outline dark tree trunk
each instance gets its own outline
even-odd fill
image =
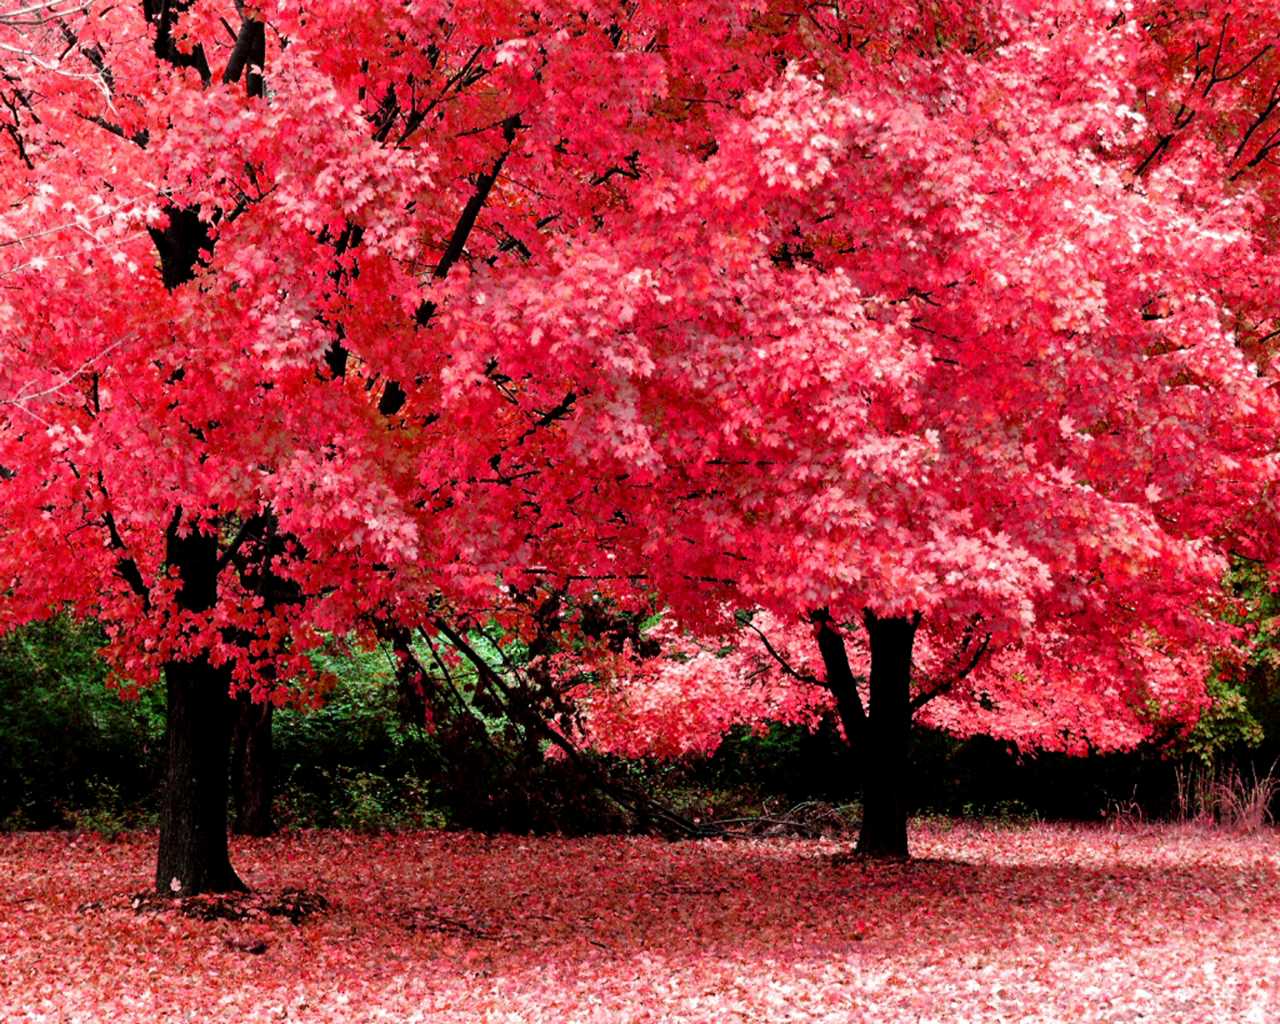
[[[835,698],[837,710],[849,750],[854,754],[854,769],[860,778],[864,773],[861,758],[865,744],[866,716],[849,661],[844,638],[834,625],[828,612],[823,608],[810,615],[817,631],[817,640],[824,665],[827,685]]]
[[[234,812],[232,830],[237,834],[256,836],[270,836],[275,830],[272,808],[274,766],[272,740],[273,705],[269,702],[254,702],[248,693],[241,693],[236,702],[236,714],[232,742],[231,781]]]
[[[246,888],[230,865],[227,838],[228,773],[234,702],[229,694],[231,680],[228,667],[214,667],[204,655],[189,661],[172,661],[165,666],[167,700],[166,729],[167,761],[155,885],[161,894],[186,896],[199,893],[242,890]],[[181,587],[177,596],[178,606],[189,611],[206,611],[214,606],[219,568],[217,538],[194,532],[180,537],[181,511],[168,531],[166,563],[178,571]]]
[[[228,761],[234,701],[228,695],[230,680],[228,670],[213,667],[204,659],[192,662],[172,662],[166,665],[167,715],[166,727],[167,767],[156,875],[156,888],[160,894],[185,896],[199,893],[244,890],[244,886],[229,862],[227,833]]]
[[[910,687],[913,642],[918,623],[918,618],[880,618],[869,612],[865,618],[870,644],[871,663],[869,684],[870,696],[862,744],[863,788],[863,815],[857,850],[859,854],[875,857],[908,858],[906,787],[911,716]]]

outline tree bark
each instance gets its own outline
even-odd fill
[[[155,885],[160,894],[185,896],[206,892],[242,891],[246,888],[230,865],[227,838],[228,773],[234,701],[229,695],[231,680],[229,668],[213,666],[206,654],[190,660],[166,663],[166,781],[161,813],[160,836]],[[193,612],[206,611],[215,605],[219,570],[217,537],[195,532],[180,537],[181,510],[177,511],[167,535],[166,564],[177,569],[181,585],[176,599],[179,607]]]
[[[906,785],[911,716],[910,691],[912,652],[918,618],[880,618],[867,611],[865,618],[870,644],[871,663],[869,685],[870,695],[866,726],[863,736],[863,814],[857,852],[865,857],[908,858]]]
[[[234,701],[229,696],[230,676],[226,668],[214,668],[204,658],[191,662],[172,662],[166,665],[167,717],[166,723],[167,767],[156,874],[156,889],[160,894],[185,896],[208,892],[242,891],[246,888],[230,864],[227,836],[228,762]]]
[[[274,834],[273,805],[274,756],[272,742],[273,705],[269,702],[255,703],[248,693],[241,693],[235,703],[236,713],[232,739],[231,772],[232,801],[234,810],[232,831],[238,835],[265,836]]]
[[[824,665],[827,686],[835,698],[838,716],[845,733],[846,742],[857,759],[863,750],[867,719],[857,687],[858,682],[853,673],[849,662],[844,638],[833,625],[830,615],[826,609],[820,609],[810,614],[817,631],[817,641]],[[859,763],[859,775],[864,774]]]

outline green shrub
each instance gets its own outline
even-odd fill
[[[97,813],[96,830],[114,831],[114,825],[145,820],[154,809],[153,796],[157,779],[157,754],[163,738],[163,697],[158,688],[142,692],[136,699],[126,701],[106,687],[106,669],[96,652],[102,641],[99,630],[59,617],[0,636],[0,700],[5,712],[0,718],[0,822],[6,828],[75,827]]]

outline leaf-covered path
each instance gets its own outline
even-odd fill
[[[1024,829],[931,825],[917,829],[914,864],[868,866],[836,857],[836,843],[775,840],[670,844],[646,838],[547,839],[439,833],[372,837],[325,832],[238,843],[233,853],[244,877],[265,894],[292,888],[321,890],[332,906],[299,922],[253,910],[246,919],[201,921],[173,910],[137,912],[129,899],[149,879],[154,836],[110,842],[61,834],[0,835],[0,1019],[7,1021],[308,1021],[611,1022],[741,1021],[916,1022],[1041,1021],[1266,1022],[1280,1017],[1280,836],[1234,837],[1188,829],[1116,830],[1046,826]]]

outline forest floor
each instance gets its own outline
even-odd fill
[[[0,1020],[7,1022],[466,1022],[832,1022],[1260,1022],[1280,1022],[1280,832],[1237,836],[1185,827],[1001,827],[933,822],[914,829],[914,862],[867,864],[837,856],[846,845],[832,841],[765,840],[670,843],[644,838],[532,838],[442,833],[383,835],[304,833],[234,843],[233,858],[244,878],[266,896],[223,904],[155,907],[134,897],[150,876],[154,834],[107,840],[56,833],[0,835]],[[330,906],[314,913],[304,897],[285,897],[294,917],[270,914],[287,888],[321,892]],[[201,917],[217,912],[249,915],[241,920]]]

